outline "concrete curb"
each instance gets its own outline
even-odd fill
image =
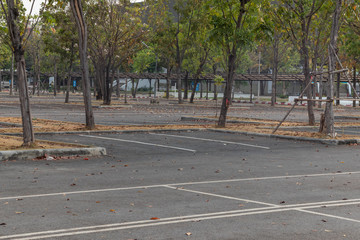
[[[22,127],[22,124],[11,123],[7,122],[0,122],[0,126],[1,125],[12,127]]]
[[[204,128],[187,128],[185,129],[152,129],[148,130],[144,129],[136,130],[114,130],[94,131],[77,131],[57,132],[38,132],[34,134],[36,135],[53,135],[82,134],[96,134],[117,133],[132,133],[161,132],[169,132],[190,131],[198,131],[207,130]],[[1,133],[1,135],[14,136],[22,136],[22,134],[20,133]]]
[[[200,121],[198,120],[206,121],[217,122],[218,120],[219,119],[207,118],[190,117],[183,117],[182,115],[181,120],[182,121]],[[256,124],[262,124],[264,123],[253,121],[246,121],[230,120],[225,121],[228,123],[239,123]]]
[[[283,135],[267,134],[250,132],[238,131],[226,130],[210,128],[211,129],[207,129],[208,131],[219,132],[231,133],[236,134],[240,134],[250,136],[256,136],[272,138],[284,139],[298,141],[303,141],[320,143],[330,145],[337,145],[356,144],[360,143],[360,139],[349,139],[345,140],[329,139],[323,139],[313,138],[303,137],[289,136]]]
[[[84,147],[84,148],[52,149],[44,149],[22,150],[18,150],[0,151],[0,161],[9,160],[27,160],[32,159],[37,157],[41,157],[46,155],[53,156],[99,156],[106,155],[106,149],[102,147]]]

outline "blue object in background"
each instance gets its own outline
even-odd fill
[[[199,91],[199,89],[200,83],[198,83],[196,87],[195,91]],[[193,81],[191,84],[191,89],[193,89],[194,83]]]
[[[73,80],[73,87],[76,87],[76,80]]]

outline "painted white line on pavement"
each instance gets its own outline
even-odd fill
[[[152,135],[158,135],[171,137],[178,138],[182,138],[198,140],[204,141],[215,142],[230,144],[246,146],[256,148],[266,149],[269,150],[270,148],[268,147],[255,145],[242,143],[236,142],[227,141],[211,139],[201,138],[187,136],[175,135],[163,134],[153,133],[149,133]]]
[[[64,196],[74,194],[82,194],[93,193],[106,192],[115,191],[130,190],[143,189],[150,188],[163,187],[163,185],[153,185],[149,186],[138,186],[134,187],[114,188],[103,189],[85,190],[81,191],[63,192],[54,193],[42,194],[28,195],[9,197],[4,197],[0,198],[0,200],[23,199],[26,198],[47,197],[54,196]]]
[[[61,195],[80,194],[95,193],[100,192],[115,191],[130,190],[141,189],[161,187],[168,186],[176,186],[197,185],[206,184],[227,183],[231,182],[254,181],[266,180],[283,179],[299,178],[308,177],[320,177],[345,175],[360,174],[360,170],[356,172],[352,172],[332,173],[317,174],[299,175],[289,175],[269,177],[251,178],[236,179],[222,180],[207,181],[197,182],[172,183],[167,184],[151,185],[143,186],[127,187],[115,188],[101,189],[85,190],[66,192],[62,192],[42,194],[28,195],[18,196],[0,197],[0,200],[8,200],[22,198],[31,198],[40,197],[57,196]]]
[[[176,190],[184,191],[194,193],[205,195],[213,196],[216,197],[228,199],[240,201],[253,203],[270,206],[274,207],[278,207],[278,205],[266,203],[264,202],[257,201],[246,199],[239,198],[228,196],[216,194],[204,192],[193,190],[168,186],[165,185],[164,187],[170,188]]]
[[[26,233],[13,235],[12,234],[11,237],[21,237],[38,235],[42,234],[57,233],[71,231],[75,231],[92,229],[97,228],[104,228],[122,226],[141,224],[148,223],[152,223],[155,221],[153,220],[139,220],[141,221],[126,222],[122,223],[118,223],[99,225],[83,227],[63,229],[43,231],[41,232]],[[211,216],[224,215],[240,213],[258,211],[265,211],[273,209],[278,207],[260,207],[262,208],[257,208],[237,210],[226,211],[209,213],[202,214],[198,214],[183,216],[171,217],[158,219],[157,221],[162,221],[181,220],[190,218],[191,219],[195,218]],[[0,239],[6,239],[10,237],[10,236],[5,236],[0,237]]]
[[[162,221],[143,224],[134,225],[117,227],[107,228],[94,230],[80,231],[67,232],[56,234],[41,235],[40,236],[41,232],[33,234],[38,236],[34,236],[22,238],[9,236],[0,237],[0,239],[6,239],[27,240],[42,239],[47,238],[60,237],[77,235],[104,232],[122,230],[127,229],[156,226],[163,225],[190,222],[216,219],[225,218],[236,217],[249,215],[253,215],[267,213],[280,212],[289,211],[293,209],[275,209],[273,210],[259,211],[253,212],[249,212],[234,214],[223,215],[217,216],[203,217],[187,219],[182,219],[170,221]]]
[[[123,223],[118,223],[75,228],[52,230],[45,231],[3,236],[0,239],[9,239],[26,240],[68,236],[75,235],[114,231],[135,228],[147,227],[163,225],[197,221],[236,217],[242,216],[272,213],[290,211],[298,211],[306,213],[319,215],[360,223],[360,221],[358,220],[347,218],[326,214],[305,210],[307,208],[319,208],[324,206],[328,207],[335,206],[330,204],[331,205],[315,205],[302,208],[295,207],[289,208],[286,206],[268,207],[239,210],[201,214],[164,218],[155,221],[153,220],[146,220]],[[336,204],[336,206],[341,206],[345,204]],[[359,201],[350,204],[359,204]],[[348,205],[351,203],[347,203],[344,205]]]
[[[179,183],[169,184],[165,184],[163,185],[175,186],[196,185],[202,184],[223,183],[249,181],[269,180],[280,179],[301,178],[308,177],[316,177],[331,176],[344,175],[359,174],[360,172],[360,171],[355,171],[357,172],[350,172],[330,173],[314,174],[294,175],[272,176],[274,177],[261,177],[249,178],[237,179],[219,180],[207,181],[193,182]]]
[[[143,145],[154,146],[164,148],[174,149],[184,151],[193,152],[191,153],[196,153],[196,150],[184,148],[171,146],[156,144],[149,143],[137,141],[121,139],[114,138],[102,137],[90,135],[78,135],[82,137],[94,138],[107,140],[116,141],[131,143],[139,144]]]
[[[350,221],[353,222],[360,223],[360,220],[359,220],[348,218],[343,217],[339,216],[333,215],[322,213],[311,211],[300,209],[295,209],[298,211],[307,213],[312,214],[328,217],[337,219],[342,220]]]

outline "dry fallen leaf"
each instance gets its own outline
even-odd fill
[[[96,201],[96,203],[101,203],[101,201]]]
[[[192,233],[191,232],[187,232],[187,233],[184,234],[188,236],[192,235]]]
[[[116,211],[114,209],[110,209],[109,211],[115,213]]]

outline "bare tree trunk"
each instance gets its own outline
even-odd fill
[[[149,87],[150,85],[149,90],[149,97],[151,97],[152,92],[151,88],[152,90],[152,83],[151,79],[148,79],[149,83]]]
[[[169,99],[170,97],[170,83],[171,85],[170,75],[171,71],[169,67],[168,68],[166,79],[166,98]]]
[[[54,96],[58,95],[57,94],[57,64],[55,59],[54,70],[54,87],[53,92],[54,90]]]
[[[324,86],[323,79],[323,74],[320,74],[319,81],[319,100],[322,100]],[[320,72],[323,72],[324,62],[324,57],[320,58],[322,59],[321,61]],[[319,101],[318,106],[320,108],[322,107],[322,103],[323,102]]]
[[[275,106],[276,100],[276,87],[278,71],[279,55],[279,45],[280,37],[276,31],[274,32],[273,51],[273,63],[272,82],[272,89],[271,102],[271,106]]]
[[[30,104],[28,92],[27,79],[26,73],[25,60],[24,56],[25,52],[24,47],[22,41],[24,36],[21,35],[20,30],[18,25],[19,11],[13,0],[6,1],[7,5],[7,9],[6,10],[2,2],[1,3],[4,12],[6,12],[6,19],[10,38],[13,50],[13,56],[15,60],[17,67],[17,83],[19,90],[19,94],[21,113],[22,118],[23,138],[23,146],[29,146],[35,142],[30,108]]]
[[[188,84],[189,86],[188,82],[188,78],[189,72],[187,71],[186,70],[184,82],[185,84],[184,95],[183,99],[186,100],[184,99],[188,99],[188,88],[189,88]]]
[[[206,100],[208,100],[209,88],[209,82],[210,81],[206,80]]]
[[[30,109],[30,103],[27,88],[28,90],[27,81],[25,63],[23,52],[19,51],[21,52],[15,53],[15,58],[17,63],[17,67],[18,85],[20,101],[22,117],[23,127],[23,135],[24,141],[23,145],[30,146],[35,140],[33,129],[31,114]]]
[[[111,87],[112,85],[110,81],[110,63],[108,63],[105,70],[105,80],[104,95],[103,104],[106,105],[110,105],[111,103]]]
[[[71,79],[72,69],[73,62],[74,50],[74,42],[72,42],[71,51],[70,61],[69,66],[68,73],[67,84],[65,100],[65,103],[69,103],[69,96],[71,88],[71,84],[72,78]]]
[[[198,76],[196,76],[196,78],[194,82],[194,85],[192,89],[192,93],[191,94],[189,103],[194,103],[194,98],[196,93],[196,89],[199,82]]]
[[[87,54],[87,27],[82,10],[81,1],[79,0],[70,0],[70,5],[75,19],[77,24],[79,39],[79,51],[81,66],[82,75],[83,83],[83,88],[84,100],[86,120],[86,127],[89,129],[95,129],[95,124],[94,117],[92,108],[91,97],[90,87],[89,74]]]
[[[308,48],[304,45],[303,49],[304,65],[305,84],[306,86],[311,81],[310,76],[309,57],[309,53]],[[308,121],[309,125],[313,126],[315,123],[315,118],[313,109],[313,105],[310,100],[307,105],[308,115]],[[306,93],[307,99],[312,99],[312,90],[310,87],[306,89]]]
[[[353,68],[353,85],[356,91],[357,88],[356,87],[356,65],[354,65]],[[356,95],[355,91],[353,91],[353,95],[352,93],[354,99],[356,99]],[[353,107],[356,107],[356,101],[353,101]]]
[[[217,104],[217,86],[215,82],[213,84],[214,89],[213,90],[214,97],[213,100],[216,100],[216,106]],[[215,63],[212,68],[213,68],[213,72],[214,76],[216,75],[216,71],[217,67]],[[216,111],[216,118],[217,116],[217,109]]]
[[[337,44],[338,34],[340,23],[340,19],[342,0],[336,0],[336,6],[333,17],[332,30],[331,28],[330,41],[328,50],[329,52],[329,64],[328,62],[329,70],[329,74],[328,87],[327,96],[328,102],[326,103],[325,118],[326,134],[330,135],[331,137],[335,137],[334,121],[333,104],[334,93],[333,88],[335,74],[331,73],[336,69],[336,58]]]
[[[217,126],[221,127],[225,127],[226,123],[226,117],[228,109],[232,100],[231,97],[233,81],[233,76],[235,69],[236,53],[236,49],[234,46],[232,52],[229,56],[228,63],[228,69],[227,73],[226,82],[224,93],[224,97],[223,97],[221,109],[219,118]]]
[[[128,79],[125,79],[125,91],[124,95],[125,93],[124,99],[124,103],[127,103],[127,91],[128,83]]]
[[[119,69],[117,72],[118,74],[116,82],[116,94],[117,98],[120,98],[120,86],[119,73]]]
[[[132,77],[131,81],[132,83],[131,91],[132,97],[135,98],[136,97],[135,88],[135,81]]]
[[[180,23],[178,21],[178,32],[176,35],[176,66],[177,82],[178,100],[178,104],[182,104],[183,103],[182,94],[182,90],[181,92],[182,87],[181,70],[181,63],[182,63],[180,54],[179,37],[179,27]]]
[[[11,82],[9,87],[10,89],[10,93],[9,93],[12,97],[13,93],[14,79],[14,53],[12,53],[11,67],[10,72],[11,78],[10,76]]]

